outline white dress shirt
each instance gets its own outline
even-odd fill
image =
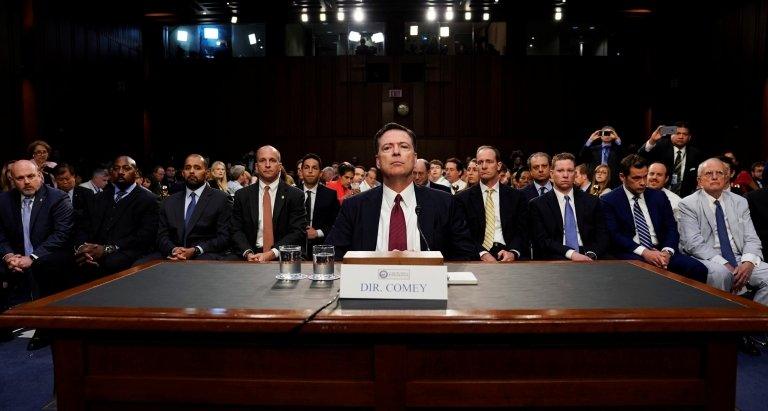
[[[583,246],[583,242],[581,238],[580,231],[578,227],[578,221],[576,215],[574,195],[573,188],[568,193],[564,194],[558,190],[554,190],[555,196],[556,196],[561,214],[561,218],[563,223],[563,227],[565,230],[565,195],[569,196],[570,200],[569,203],[572,210],[574,216],[574,220],[576,224],[577,232],[578,243],[581,248]],[[570,260],[574,252],[578,252],[578,250],[571,249],[565,252],[565,257]],[[566,237],[564,231],[563,236],[563,245],[566,245]]]
[[[649,230],[652,244],[656,246],[659,244],[655,229],[651,220],[649,211],[646,203],[644,199],[644,194],[640,194],[638,202]],[[634,223],[634,199],[635,195],[626,188],[623,184],[622,186],[628,201],[630,209],[630,214],[632,215]],[[636,255],[641,256],[646,249],[647,248],[641,245],[632,250]],[[636,229],[633,237],[633,241],[638,244],[640,244],[639,236]],[[674,249],[665,246],[661,251],[667,251],[671,254],[674,254]]]
[[[125,189],[123,190],[125,193],[122,198],[126,198],[133,190],[133,189],[137,187],[136,183],[133,183]],[[113,196],[113,200],[117,200],[117,193],[122,190],[119,187],[115,186],[114,194]]]
[[[541,191],[541,187],[545,187],[545,194],[553,189],[552,186],[551,181],[546,181],[548,182],[544,185],[540,185],[535,180],[533,183],[535,189],[538,196],[542,195]]]
[[[662,188],[662,192],[663,191],[667,197],[671,205],[676,221],[679,221],[679,203],[681,199],[678,195],[666,188]]]
[[[467,183],[460,179],[457,179],[455,182],[451,183],[449,181],[452,194],[456,194],[457,192],[462,190],[466,188],[467,184]],[[454,188],[455,185],[457,189]]]
[[[315,206],[318,188],[318,184],[311,188],[309,188],[303,183],[304,199],[306,202],[307,195],[307,191],[311,192],[311,211],[312,215],[308,216],[309,226],[312,226],[314,213],[315,213]],[[322,230],[316,230],[318,238],[324,237],[324,234]]]
[[[88,188],[89,189],[95,194],[101,191],[101,189],[94,185],[92,180],[89,180],[89,181],[79,184],[82,187]]]
[[[417,205],[414,187],[411,183],[400,194],[402,198],[400,205],[404,213],[406,225],[406,234],[408,251],[421,251],[420,240],[420,236],[417,224],[417,215],[415,210]],[[378,229],[376,251],[389,251],[389,229],[391,212],[394,205],[395,198],[398,193],[384,185],[383,188],[383,194]]]
[[[733,238],[728,211],[721,201],[721,207],[723,211],[726,227],[728,231],[728,237],[732,249],[739,262],[750,261],[757,268],[761,261],[760,257],[751,253],[744,253],[739,260],[738,255],[738,250]],[[713,214],[716,215],[716,207],[714,203],[717,199],[702,190],[706,197],[708,205]],[[720,253],[711,258],[710,261],[722,265],[729,263]],[[713,231],[715,244],[715,248],[720,252],[720,243],[717,228],[713,226]]]
[[[259,223],[257,231],[257,246],[262,247],[263,245],[263,232],[264,224],[263,211],[264,211],[262,206],[265,192],[264,187],[267,185],[260,179],[258,183],[259,185],[259,198],[258,203],[259,215]],[[279,183],[279,178],[276,178],[273,182],[269,184],[270,188],[270,195],[272,212],[272,216],[274,216],[274,206],[276,197],[276,193]],[[275,256],[279,256],[277,248],[271,248]],[[274,241],[277,241],[277,238],[273,238]],[[274,231],[274,224],[273,229]]]

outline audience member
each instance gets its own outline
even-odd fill
[[[444,169],[442,161],[435,159],[429,162],[429,177],[430,182],[437,184],[441,184],[447,187],[450,187],[450,183],[443,175],[443,171]]]
[[[551,176],[550,169],[550,157],[547,153],[542,152],[538,152],[531,154],[527,161],[531,176],[534,182],[523,189],[523,193],[526,195],[526,199],[529,201],[552,190],[552,184],[550,180]]]
[[[164,184],[165,180],[165,169],[162,165],[157,165],[152,169],[152,173],[149,179],[150,183],[149,190],[154,194],[160,197],[167,196],[168,192],[168,187]]]
[[[66,163],[60,163],[53,169],[53,173],[57,188],[67,194],[73,209],[73,224],[76,226],[82,225],[85,220],[85,214],[87,211],[89,203],[93,200],[94,194],[90,189],[76,185],[76,175],[74,167]]]
[[[451,194],[455,194],[459,191],[463,190],[467,186],[466,182],[461,179],[464,169],[464,165],[458,158],[452,157],[446,160],[445,165],[445,170],[446,178],[450,185]]]
[[[354,166],[346,161],[338,165],[339,178],[334,181],[327,182],[326,187],[335,191],[337,196],[337,199],[340,204],[346,199],[360,191],[358,190],[353,190],[351,186],[355,171]]]
[[[700,151],[689,145],[693,135],[692,130],[686,122],[678,122],[675,126],[675,130],[671,135],[669,140],[662,140],[662,133],[663,127],[658,127],[652,134],[646,143],[639,149],[638,154],[644,157],[651,162],[659,161],[665,165],[670,172],[670,190],[681,197],[685,197],[694,191],[697,187],[696,168],[704,158]]]
[[[102,168],[98,168],[93,171],[91,179],[88,181],[81,183],[80,186],[91,190],[93,194],[96,194],[102,190],[109,182],[109,174],[108,170]]]
[[[648,176],[647,187],[664,192],[672,208],[676,221],[679,221],[679,203],[681,198],[670,190],[666,188],[667,183],[669,179],[666,166],[660,162],[654,162],[650,164],[648,171]]]
[[[360,188],[361,192],[363,192],[376,187],[380,185],[378,178],[378,169],[375,167],[371,167],[367,172],[364,181],[361,183]]]
[[[250,181],[250,175],[246,171],[244,165],[235,165],[230,168],[229,174],[230,178],[227,183],[227,187],[230,195],[233,196],[241,189],[245,186],[247,186]]]
[[[479,183],[479,171],[476,159],[472,158],[467,162],[466,171],[466,180],[467,186],[465,189],[475,185]]]
[[[327,184],[335,179],[336,172],[334,167],[330,166],[328,166],[323,169],[321,173],[321,184],[327,185]]]
[[[12,160],[7,162],[3,165],[2,170],[0,176],[0,187],[2,192],[10,191],[15,187],[13,178],[11,172],[11,168],[12,164],[14,164],[16,160]]]
[[[621,139],[614,128],[610,126],[605,126],[598,130],[593,132],[579,152],[578,159],[581,163],[586,163],[589,174],[594,173],[598,165],[605,165],[609,167],[609,170],[613,170],[609,180],[612,183],[607,187],[612,188],[618,185],[619,179],[617,171],[619,168],[619,163],[623,157],[623,151]]]
[[[323,186],[319,182],[322,165],[320,157],[315,154],[311,153],[304,156],[302,160],[302,174],[304,178],[302,190],[305,194],[304,199],[304,206],[307,217],[306,234],[305,255],[311,260],[313,253],[312,246],[322,244],[330,231],[337,216],[340,207],[336,193],[333,189]]]
[[[588,192],[592,195],[598,196],[599,197],[608,193],[612,191],[610,187],[611,185],[611,170],[609,166],[600,164],[596,167],[594,171],[591,186]]]
[[[56,162],[49,161],[49,157],[53,148],[46,142],[41,140],[36,140],[28,145],[27,149],[32,161],[35,163],[42,175],[45,184],[51,187],[55,187],[54,177],[51,173],[52,169],[56,166]]]
[[[574,184],[574,188],[580,189],[581,191],[589,193],[591,186],[591,178],[587,164],[580,164],[575,167]]]
[[[451,189],[447,186],[440,184],[435,183],[429,180],[428,176],[429,176],[428,166],[431,164],[425,159],[417,159],[413,169],[413,180],[415,185],[426,187],[433,189],[450,193]]]
[[[517,171],[514,175],[514,185],[516,189],[522,190],[530,184],[531,180],[531,175],[529,169],[522,168],[517,170]]]
[[[215,161],[212,165],[210,169],[210,179],[207,183],[213,188],[228,193],[228,187],[226,175],[226,168],[224,163],[220,161]]]

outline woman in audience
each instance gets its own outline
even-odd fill
[[[55,184],[53,176],[51,172],[57,163],[48,161],[49,156],[52,150],[51,146],[47,142],[40,140],[36,140],[29,144],[28,148],[27,148],[32,161],[37,165],[43,176],[45,184],[55,188]]]
[[[516,172],[514,176],[515,188],[522,190],[529,185],[531,180],[530,171],[527,169],[521,168]]]
[[[215,161],[210,168],[210,172],[211,178],[208,183],[212,188],[222,190],[220,191],[228,192],[228,189],[226,175],[226,169],[224,163],[220,161]]]
[[[0,188],[2,192],[10,191],[14,186],[12,178],[10,171],[10,167],[16,160],[12,160],[7,162],[3,165],[1,174],[0,175]]]
[[[589,193],[596,196],[601,196],[611,191],[610,187],[610,168],[606,165],[600,165],[595,168],[593,175],[592,184]]]
[[[472,158],[467,164],[467,186],[465,190],[479,183],[479,172],[477,163],[476,159]]]

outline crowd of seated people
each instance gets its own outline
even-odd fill
[[[13,290],[27,283],[34,299],[152,260],[239,260],[257,263],[276,260],[280,245],[299,244],[310,259],[312,244],[334,244],[338,259],[347,251],[438,250],[449,260],[477,260],[490,263],[541,260],[593,261],[613,258],[639,260],[732,293],[751,293],[755,301],[768,305],[768,266],[763,262],[768,233],[768,203],[762,179],[763,163],[755,163],[741,174],[730,156],[708,157],[690,145],[691,128],[680,122],[667,140],[658,127],[636,153],[625,153],[616,129],[607,126],[591,134],[579,154],[535,152],[521,161],[519,154],[506,165],[498,148],[482,145],[464,162],[453,156],[445,160],[419,158],[417,135],[407,128],[390,122],[374,135],[375,167],[342,161],[326,167],[321,157],[310,153],[297,160],[295,172],[285,167],[279,149],[266,144],[253,154],[253,178],[246,165],[213,161],[201,154],[189,153],[180,168],[155,166],[147,179],[141,177],[139,166],[130,156],[118,156],[107,169],[96,169],[89,180],[77,186],[77,171],[68,163],[49,163],[50,145],[40,140],[30,145],[30,158],[4,164],[0,200],[0,312],[8,307]]]

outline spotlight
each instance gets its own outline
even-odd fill
[[[213,28],[207,27],[209,28],[204,28],[203,32],[205,40],[206,39],[210,39],[215,40],[219,38],[218,28]]]
[[[177,33],[176,38],[178,42],[187,42],[188,40],[188,32],[184,30],[178,30]]]
[[[376,33],[375,33],[371,36],[371,40],[375,43],[383,43],[384,41],[384,37],[383,33],[379,32]]]
[[[490,18],[490,13],[486,12],[484,12],[482,16],[483,21],[488,21]]]
[[[361,7],[357,7],[354,12],[353,14],[353,18],[355,22],[362,22],[364,19],[364,15],[363,11]]]
[[[442,26],[441,28],[440,26],[439,35],[441,37],[449,37],[449,27],[447,26]]]
[[[309,18],[307,13],[302,13],[301,16],[301,21],[305,23],[309,21]]]
[[[453,20],[454,16],[453,6],[448,6],[445,13],[445,19],[446,21],[450,21]]]
[[[361,34],[358,32],[354,31],[350,31],[349,35],[348,36],[349,41],[354,42],[359,42],[361,39]]]
[[[468,21],[472,19],[472,13],[470,11],[466,11],[464,14],[464,19]]]
[[[238,17],[236,16],[232,16],[231,18],[231,22],[232,24],[236,24],[238,21]]]
[[[249,43],[250,45],[254,45],[258,42],[257,41],[255,33],[250,33],[248,36]]]
[[[430,21],[435,21],[437,17],[437,15],[434,7],[429,7],[427,13],[427,20]]]
[[[416,25],[411,25],[410,28],[410,35],[413,36],[417,36],[418,34],[418,26]]]
[[[321,22],[325,22],[326,20],[326,13],[323,12],[319,14],[319,19]]]
[[[555,11],[554,18],[555,21],[561,21],[563,16],[562,9],[561,7],[555,7]]]
[[[344,11],[340,9],[337,13],[337,20],[340,21],[344,21],[345,17]]]

